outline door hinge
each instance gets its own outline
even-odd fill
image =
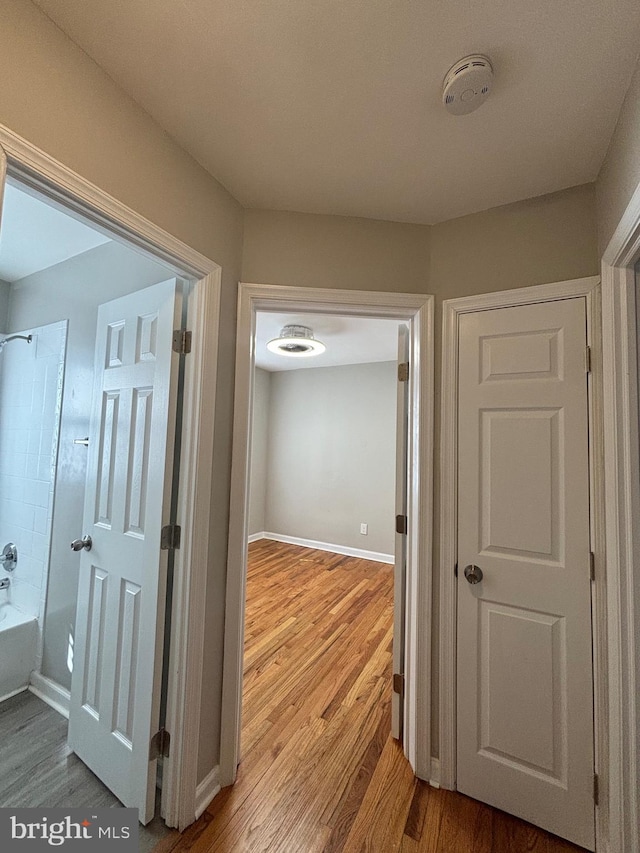
[[[458,575],[458,564],[456,561],[454,568],[454,575],[457,579]]]
[[[404,675],[399,673],[393,673],[393,692],[400,696],[404,696],[404,686],[405,682]]]
[[[170,752],[170,733],[164,728],[160,728],[152,737],[150,743],[149,756],[149,760],[153,760],[162,756],[164,757],[168,757]]]
[[[587,345],[585,352],[585,368],[587,373],[590,373],[592,369],[591,362],[591,347]]]
[[[599,805],[599,778],[598,774],[594,774],[593,781],[593,796],[595,805]]]
[[[192,344],[192,332],[185,330],[173,330],[172,347],[173,351],[179,354],[187,354],[191,352]]]
[[[398,364],[398,381],[404,382],[408,381],[409,375],[409,362],[407,362]]]
[[[407,515],[396,515],[396,532],[399,534],[406,534],[407,532],[408,524]]]
[[[590,579],[591,581],[595,581],[595,554],[592,552],[590,552]]]
[[[174,550],[180,548],[181,536],[181,527],[176,524],[171,524],[163,527],[161,531],[161,550]]]

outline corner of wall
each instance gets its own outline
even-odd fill
[[[609,146],[596,183],[598,227],[598,243],[599,255],[602,256],[635,191],[640,184],[640,135],[638,131],[640,124],[640,61],[639,61],[629,84]]]

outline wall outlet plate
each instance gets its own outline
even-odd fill
[[[368,534],[368,524],[366,523],[361,523],[360,526],[360,532],[363,536]]]

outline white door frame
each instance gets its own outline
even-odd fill
[[[637,853],[640,849],[640,807],[638,790],[640,783],[640,663],[640,527],[640,466],[639,462],[637,313],[634,266],[640,259],[640,185],[636,190],[602,257],[604,416],[607,561],[610,732],[609,739],[611,775],[610,802],[610,850]]]
[[[182,830],[196,819],[197,745],[199,736],[202,683],[201,662],[204,648],[206,583],[209,553],[210,501],[212,479],[213,425],[214,421],[221,267],[153,224],[5,127],[0,125],[0,170],[6,166],[8,175],[37,190],[72,215],[76,212],[90,221],[99,230],[170,266],[180,276],[195,279],[188,302],[188,324],[193,333],[192,350],[186,362],[178,518],[182,527],[182,544],[175,554],[175,560],[166,727],[171,733],[171,753],[164,761],[163,788],[163,810],[166,823]]]
[[[511,307],[575,297],[585,297],[587,309],[587,343],[591,350],[591,372],[589,376],[589,433],[591,512],[591,548],[595,556],[595,581],[592,587],[592,620],[594,628],[594,674],[595,762],[599,780],[599,804],[596,810],[596,842],[598,850],[607,850],[609,774],[607,668],[607,580],[605,569],[604,469],[602,395],[602,352],[599,277],[580,279],[449,300],[443,303],[442,381],[441,400],[440,530],[439,737],[440,783],[442,787],[456,790],[456,654],[457,634],[455,565],[457,561],[457,432],[458,410],[458,321],[461,314],[506,307]]]
[[[220,761],[221,785],[233,784],[240,754],[245,597],[248,536],[248,514],[256,311],[337,314],[396,319],[408,322],[410,330],[410,382],[407,567],[404,749],[417,776],[429,780],[431,767],[431,604],[432,598],[431,557],[433,502],[432,498],[433,420],[433,297],[424,295],[306,288],[241,283],[239,287],[231,493],[224,651]]]

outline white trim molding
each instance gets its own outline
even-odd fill
[[[411,338],[409,390],[409,452],[406,617],[404,749],[416,775],[428,781],[431,771],[431,645],[433,474],[433,296],[423,295],[290,287],[242,283],[239,287],[234,420],[223,676],[220,762],[221,785],[229,785],[234,781],[240,754],[245,593],[248,538],[248,511],[256,312],[261,310],[297,313],[324,313],[397,319],[408,323]]]
[[[591,523],[591,547],[594,553],[596,574],[592,599],[594,634],[594,697],[596,726],[595,743],[596,767],[599,776],[601,796],[596,812],[598,850],[608,850],[605,841],[608,822],[609,768],[609,726],[607,628],[607,576],[605,570],[605,541],[602,373],[602,344],[600,332],[600,293],[598,276],[450,300],[443,302],[440,486],[440,621],[439,648],[440,673],[439,694],[439,783],[443,788],[456,789],[456,657],[457,631],[455,567],[457,560],[457,468],[458,372],[458,332],[460,316],[467,313],[585,296],[587,307],[587,340],[592,352],[592,371],[589,378]]]
[[[387,564],[394,564],[394,555],[334,544],[271,532],[265,532],[259,536],[265,539],[333,553],[341,555],[364,559]],[[248,541],[252,541],[250,536]]]
[[[263,531],[248,535],[247,541],[249,544],[263,539],[268,538],[266,532]]]
[[[197,786],[196,793],[196,802],[195,815],[196,819],[202,815],[214,798],[221,791],[219,766],[216,765]]]
[[[58,683],[36,671],[32,671],[30,678],[29,690],[35,695],[67,719],[69,719],[70,691]]]
[[[5,127],[0,125],[0,182],[6,169],[7,178],[17,180],[27,189],[44,195],[49,203],[90,222],[97,229],[170,267],[179,276],[191,281],[187,316],[193,333],[191,355],[186,359],[183,401],[183,422],[177,522],[182,525],[182,547],[176,552],[170,640],[166,727],[172,735],[171,756],[164,761],[162,815],[168,825],[183,829],[196,819],[196,791],[202,681],[202,661],[206,628],[204,613],[210,544],[210,498],[212,482],[211,462],[213,443],[221,267],[166,232]]]
[[[609,716],[609,766],[610,770],[608,848],[613,853],[638,853],[640,849],[640,794],[640,558],[640,490],[638,382],[638,329],[635,266],[640,259],[640,185],[636,190],[602,258],[602,319],[603,341],[605,484],[606,498],[607,627]]]
[[[4,695],[0,696],[0,704],[13,697],[18,695],[23,692],[30,690],[30,685],[24,685]]]

